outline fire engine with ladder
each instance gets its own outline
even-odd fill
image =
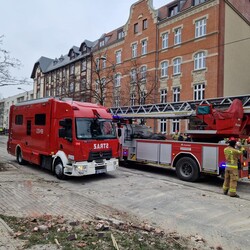
[[[225,138],[233,136],[237,138],[247,138],[250,134],[250,95],[239,96],[208,99],[200,101],[189,101],[170,103],[153,104],[124,107],[111,108],[110,111],[114,118],[118,123],[121,148],[120,160],[124,164],[130,163],[145,164],[159,167],[175,169],[177,175],[181,180],[188,181],[197,181],[202,175],[206,174],[219,176],[224,174],[225,166],[224,148],[228,145],[220,143]],[[188,129],[184,132],[191,135],[192,141],[159,140],[149,127],[130,122],[135,119],[187,119],[189,122]],[[244,145],[245,151],[239,163],[239,174],[240,178],[246,177],[250,179],[250,147]],[[150,139],[147,138],[147,134],[151,135]]]

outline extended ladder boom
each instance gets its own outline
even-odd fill
[[[196,101],[170,102],[166,103],[150,104],[132,106],[114,107],[110,108],[109,110],[113,116],[120,116],[124,118],[146,118],[173,119],[180,118],[184,119],[191,116],[195,116],[195,110],[198,105],[207,104],[211,104],[216,109],[224,109],[230,106],[234,99],[238,99],[242,101],[244,113],[250,113],[250,94],[245,95],[235,96],[228,97],[213,98]]]

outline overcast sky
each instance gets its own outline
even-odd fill
[[[13,72],[13,76],[30,79],[33,67],[36,61],[42,56],[53,58],[59,57],[68,53],[69,49],[74,45],[79,47],[81,43],[86,39],[93,41],[97,39],[104,33],[106,33],[124,25],[128,19],[131,5],[137,0],[40,0],[0,0],[0,6],[1,10],[0,19],[0,36],[4,35],[2,47],[10,52],[10,56],[20,60],[22,64],[22,68]],[[7,86],[5,87],[0,87],[0,97],[4,98],[24,92],[16,88],[19,86]],[[172,1],[170,0],[153,0],[153,5],[156,9]],[[24,86],[23,84],[22,88],[26,90],[31,90],[34,86]]]

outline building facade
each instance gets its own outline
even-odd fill
[[[55,92],[50,91],[49,95],[62,95],[68,93],[76,99],[85,100],[82,96],[88,96],[87,100],[100,103],[108,107],[115,106],[128,106],[141,105],[149,103],[159,103],[176,102],[188,100],[199,100],[210,98],[226,96],[232,96],[250,93],[250,74],[248,61],[250,54],[250,2],[246,0],[241,1],[231,0],[182,0],[174,1],[158,9],[153,9],[152,0],[139,0],[131,6],[127,23],[123,26],[103,35],[88,47],[88,65],[89,73],[86,81],[90,86],[77,87],[76,84],[81,82],[83,76],[80,65],[85,57],[83,51],[79,48],[79,55],[73,60],[69,60],[61,66],[51,61],[46,70],[40,59],[35,65],[32,74],[34,81],[34,90],[38,97],[47,96],[45,89],[58,89],[63,79],[52,75],[65,68],[69,73],[73,64],[75,69],[75,80],[71,87],[71,80],[65,83],[67,87],[65,91],[59,90]],[[162,119],[150,124],[163,133],[172,133],[176,130],[184,130],[188,123],[177,120],[168,120]]]
[[[8,130],[9,126],[9,113],[11,105],[12,105],[25,101],[31,100],[34,98],[33,94],[33,90],[29,90],[31,91],[26,91],[16,95],[8,97],[0,100],[0,128],[4,128],[4,129]]]

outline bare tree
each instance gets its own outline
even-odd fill
[[[21,62],[17,59],[11,57],[9,52],[6,50],[2,48],[3,40],[3,36],[4,35],[0,36],[0,87],[11,85],[16,85],[29,84],[27,79],[26,78],[22,79],[18,79],[18,78],[12,76],[10,71],[12,70],[10,69],[17,69],[21,67]]]
[[[146,65],[144,65],[140,64],[137,60],[133,60],[132,62],[131,60],[131,67],[127,71],[127,75],[131,76],[128,79],[129,82],[126,85],[127,89],[127,93],[129,93],[129,96],[127,96],[127,103],[124,105],[128,105],[132,106],[137,105],[142,105],[147,103],[151,103],[155,102],[154,98],[155,92],[157,88],[157,82],[155,78],[155,71],[153,70],[148,69]]]

